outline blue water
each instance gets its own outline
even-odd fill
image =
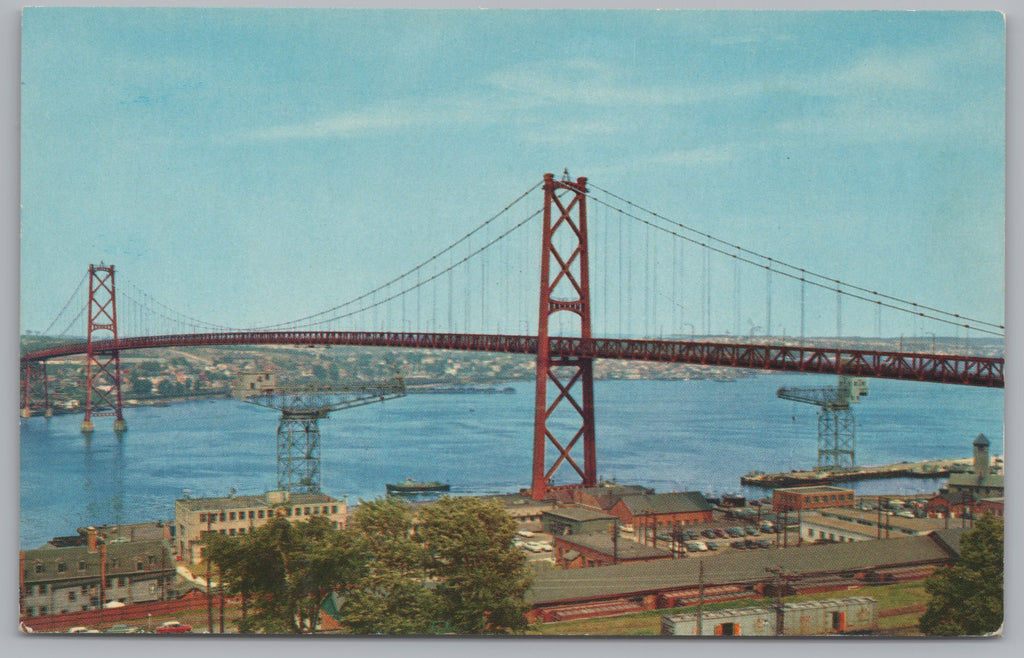
[[[172,519],[175,498],[227,495],[232,487],[239,494],[261,493],[276,486],[276,411],[231,400],[214,400],[125,410],[129,431],[119,438],[113,434],[111,418],[96,418],[96,432],[88,440],[80,432],[81,415],[21,420],[21,547],[35,548],[54,536],[72,534],[78,526]],[[816,407],[776,399],[779,386],[835,386],[836,377],[792,374],[766,374],[734,381],[602,381],[595,383],[598,473],[602,477],[651,486],[660,491],[684,490],[764,496],[761,490],[740,488],[738,478],[752,470],[775,471],[814,467],[816,460]],[[323,492],[352,501],[383,496],[385,483],[409,478],[451,482],[453,494],[513,492],[530,485],[534,384],[523,381],[508,395],[417,395],[338,412],[321,421]],[[989,437],[991,454],[1003,454],[1003,390],[871,379],[869,395],[855,406],[858,465],[971,456],[971,442],[979,432]],[[936,491],[942,480],[899,479],[856,483],[857,492],[905,494]],[[556,473],[556,484],[578,481],[566,465]]]

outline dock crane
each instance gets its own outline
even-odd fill
[[[277,455],[278,489],[294,492],[320,493],[320,435],[318,421],[330,412],[383,401],[404,396],[406,392],[403,380],[396,374],[394,379],[371,382],[355,381],[333,386],[311,386],[298,388],[266,389],[256,395],[244,397],[244,402],[280,410],[281,414],[277,432]]]
[[[818,414],[818,462],[817,469],[831,471],[854,467],[855,443],[855,433],[854,418],[850,405],[859,401],[860,396],[868,394],[867,379],[839,376],[838,385],[834,387],[810,388],[778,388],[777,393],[778,398],[815,405],[821,408]]]

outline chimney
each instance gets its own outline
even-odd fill
[[[87,530],[87,539],[88,551],[91,553],[95,553],[97,549],[98,537],[96,527],[90,526]]]

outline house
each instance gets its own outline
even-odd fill
[[[184,559],[191,562],[200,561],[202,556],[202,532],[213,532],[233,536],[247,534],[278,516],[293,521],[308,521],[311,516],[325,516],[339,529],[346,524],[348,511],[347,504],[325,494],[282,491],[271,491],[261,495],[247,495],[210,498],[188,498],[175,500],[175,513],[177,552]]]
[[[161,539],[103,542],[93,528],[85,544],[20,551],[21,614],[31,617],[94,610],[113,602],[131,604],[176,598],[174,587],[176,567],[168,541]]]

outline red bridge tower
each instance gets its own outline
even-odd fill
[[[584,340],[592,338],[586,212],[586,177],[570,182],[568,174],[559,182],[550,173],[544,175],[545,200],[544,204],[536,375],[535,416],[531,496],[535,499],[543,499],[551,488],[554,473],[567,462],[583,481],[569,486],[591,486],[597,483],[596,469],[592,357],[566,357],[552,358],[549,339],[549,318],[560,310],[575,313],[580,318],[580,335]],[[558,450],[557,456],[549,467],[546,462],[545,451],[548,441]],[[555,431],[567,427],[579,427],[572,435],[557,437]],[[547,393],[549,379],[559,392],[549,404]],[[582,466],[572,454],[582,440]],[[577,383],[580,391],[573,394]],[[561,405],[563,412],[555,415]]]
[[[110,331],[113,342],[118,340],[114,270],[114,266],[105,266],[101,263],[98,267],[90,264],[87,337],[85,414],[80,431],[88,434],[94,431],[92,416],[115,416],[114,432],[124,432],[127,428],[122,411],[121,377],[119,363],[119,351],[99,352],[94,351],[95,332]]]

